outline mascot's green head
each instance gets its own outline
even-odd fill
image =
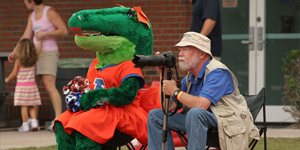
[[[122,7],[117,7],[104,9],[84,10],[74,13],[70,19],[68,25],[71,30],[84,30],[85,33],[75,35],[75,41],[78,46],[84,49],[91,50],[97,52],[97,57],[99,62],[110,57],[109,59],[113,61],[106,62],[98,67],[101,67],[112,64],[116,64],[128,60],[132,60],[134,54],[139,55],[151,55],[153,47],[153,38],[152,27],[147,17],[142,11],[140,7],[129,8],[119,5]],[[117,61],[118,58],[121,61]]]

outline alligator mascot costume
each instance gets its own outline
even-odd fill
[[[100,33],[90,33],[76,34],[75,41],[78,46],[87,50],[95,51],[97,56],[93,61],[90,66],[87,74],[87,78],[90,82],[91,91],[81,96],[79,100],[82,110],[77,112],[66,111],[55,120],[54,130],[59,150],[75,149],[104,150],[104,144],[112,138],[116,129],[137,139],[141,144],[147,144],[147,111],[141,107],[141,89],[145,83],[140,67],[135,69],[132,60],[135,54],[140,55],[152,55],[153,41],[152,27],[146,16],[142,11],[140,7],[128,8],[122,6],[107,9],[87,10],[83,10],[76,13],[69,19],[68,25],[71,30],[83,30],[96,31]],[[94,106],[100,102],[106,105],[96,108]],[[160,107],[159,102],[153,105],[155,107]],[[153,97],[157,97],[156,101],[158,101],[158,94]],[[154,101],[148,99],[149,102]]]

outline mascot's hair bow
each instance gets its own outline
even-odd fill
[[[149,19],[147,17],[143,12],[141,9],[141,7],[132,7],[134,8],[129,8],[135,10],[137,13],[137,15],[138,21],[143,23],[147,24],[150,29],[150,26],[148,22]],[[124,6],[120,4],[115,4],[121,7],[126,7]],[[130,7],[127,7],[128,8]]]

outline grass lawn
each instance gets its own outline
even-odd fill
[[[267,149],[272,150],[300,150],[300,138],[267,138]],[[55,150],[58,148],[55,146],[51,146],[47,147],[38,147],[40,148],[32,147],[26,148],[8,149],[11,150]],[[261,138],[261,139],[257,144],[255,148],[255,150],[263,150],[264,147],[263,142],[263,138]],[[122,150],[127,150],[127,147],[123,145]]]
[[[300,150],[300,138],[267,138],[267,149],[272,150]],[[255,148],[255,150],[262,150],[264,149],[264,145],[263,138],[261,138],[261,139],[257,144]]]

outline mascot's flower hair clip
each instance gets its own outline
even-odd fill
[[[132,16],[134,15],[134,13],[131,9],[135,10],[137,13],[137,17],[140,22],[147,24],[148,27],[151,28],[148,22],[149,19],[147,17],[143,12],[141,9],[141,7],[132,7],[134,8],[130,8],[128,14]],[[126,7],[120,4],[115,4],[121,7]]]

